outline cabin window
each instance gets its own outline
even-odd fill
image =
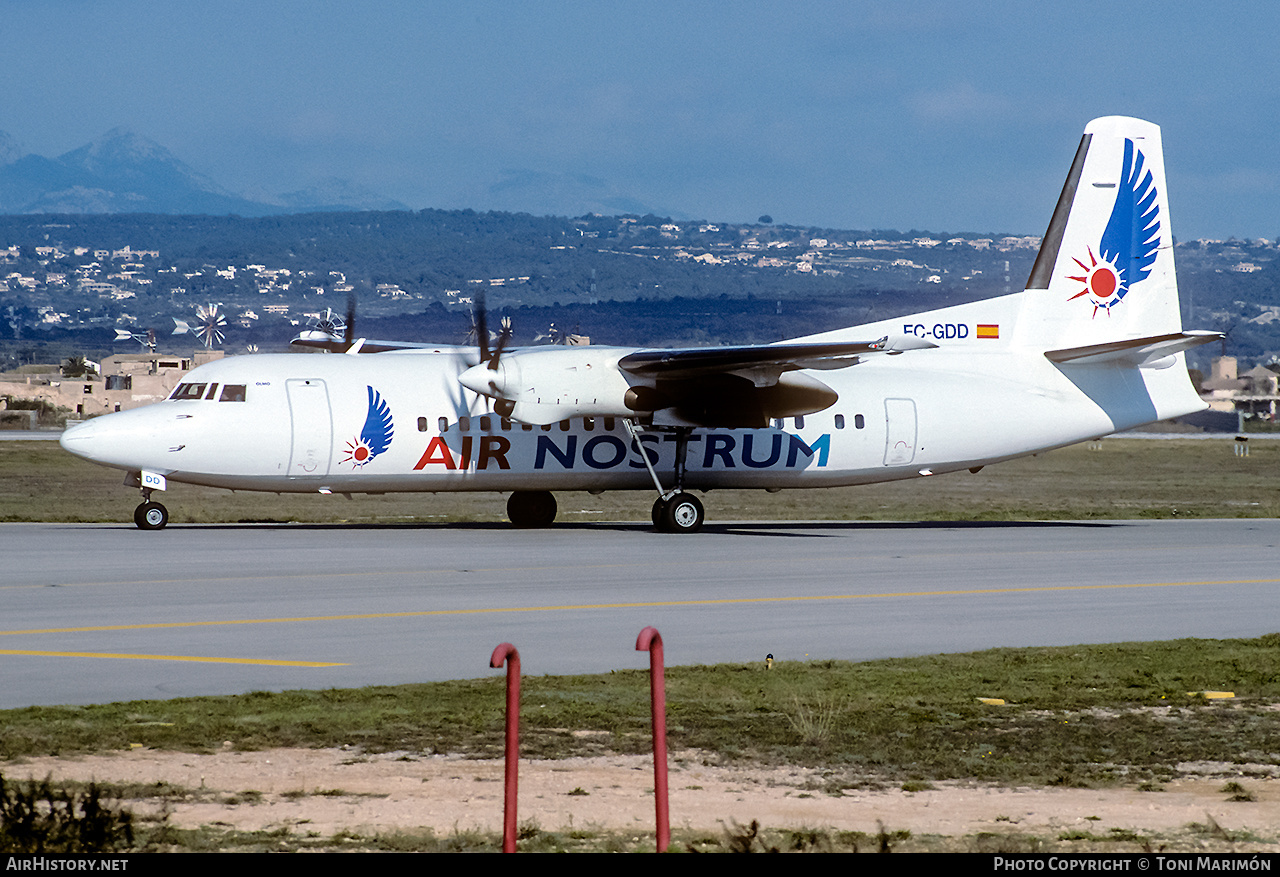
[[[550,432],[553,427],[549,424],[540,425],[540,429],[545,432]]]
[[[480,419],[480,431],[486,433],[490,432],[492,428],[491,417],[487,416],[482,416]]]
[[[522,430],[527,432],[533,430],[533,426],[531,424],[523,423],[522,422],[521,427]]]
[[[777,418],[772,421],[774,429],[780,430],[784,430],[784,419],[780,418]]]
[[[865,426],[865,417],[861,414],[856,414],[854,420],[855,428],[859,429],[863,429]]]
[[[465,416],[459,418],[458,422],[459,430],[463,432],[469,432],[471,428],[470,423],[470,418]]]
[[[92,385],[87,383],[83,387],[83,394],[92,394]]]
[[[242,402],[246,401],[246,385],[224,385],[219,400],[221,402]]]
[[[512,428],[512,421],[508,418],[504,417],[500,419],[500,426],[503,431],[510,431]]]
[[[170,398],[177,400],[197,400],[201,399],[207,386],[205,383],[184,383],[179,384]]]
[[[449,422],[447,417],[438,417],[438,431],[442,433],[447,432],[449,428]]]
[[[845,417],[841,414],[837,414],[834,418],[834,424],[836,429],[845,429]]]
[[[612,432],[615,428],[615,418],[611,417],[605,417],[603,427],[605,431]]]
[[[585,431],[593,431],[595,427],[595,418],[591,417],[583,417],[583,424]]]
[[[417,427],[419,432],[424,432],[428,431],[428,419],[424,416],[419,416],[417,419]]]
[[[212,400],[215,398],[218,385],[216,382],[209,385],[209,389],[207,393],[204,398],[207,400]]]
[[[804,416],[795,416],[795,429],[802,429],[804,426]]]
[[[559,422],[561,431],[566,432],[570,430],[570,420],[566,419]]]

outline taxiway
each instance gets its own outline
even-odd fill
[[[527,532],[500,525],[350,526],[306,525],[177,525],[153,534],[125,525],[0,524],[0,707],[87,703],[296,688],[316,689],[485,676],[493,647],[507,640],[519,648],[526,674],[563,674],[647,667],[647,655],[634,650],[636,635],[647,624],[662,631],[668,664],[844,659],[849,660],[1013,646],[1203,637],[1251,637],[1280,629],[1280,520],[1233,520],[1016,523],[716,523],[697,536],[662,535],[641,524],[572,525]]]

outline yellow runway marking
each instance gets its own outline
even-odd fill
[[[345,666],[347,664],[304,661],[196,656],[166,655],[57,651],[23,650],[0,650],[0,655],[64,657],[140,660],[173,661],[237,664],[318,668],[325,667]]]
[[[1063,592],[1272,584],[1280,583],[1280,578],[1214,581],[1042,586],[956,590],[937,590],[857,594],[756,597],[616,603],[575,604],[542,606],[425,610],[417,611],[203,621],[150,623],[16,630],[0,630],[0,636],[93,632],[315,622],[415,618],[420,617],[631,609],[766,604],[798,602],[833,602],[859,600],[992,595],[1024,593]]]

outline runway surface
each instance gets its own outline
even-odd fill
[[[1203,637],[1250,637],[1280,630],[1280,520],[1215,520],[960,524],[862,523],[713,524],[698,536],[659,535],[643,525],[591,524],[524,532],[500,525],[352,526],[284,525],[184,525],[149,534],[124,525],[0,524],[0,707],[113,701],[298,688],[330,688],[485,676],[493,647],[506,640],[518,646],[526,674],[560,674],[647,667],[647,655],[633,650],[637,634],[645,625],[656,625],[664,638],[668,664],[781,661],[872,658],[1014,646]]]

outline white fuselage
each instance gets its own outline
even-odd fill
[[[1183,351],[1222,337],[1213,332],[1182,332],[1159,126],[1128,117],[1104,117],[1088,123],[1024,291],[775,344],[703,349],[639,350],[594,347],[480,351],[457,348],[398,350],[395,342],[374,342],[364,355],[365,339],[321,338],[318,346],[345,352],[326,356],[273,355],[231,357],[193,370],[170,399],[144,409],[110,415],[67,430],[62,446],[84,458],[136,473],[145,501],[134,514],[139,527],[159,529],[168,512],[148,497],[169,480],[228,488],[299,492],[513,491],[507,512],[520,525],[545,525],[555,517],[553,490],[660,489],[653,522],[677,531],[695,532],[703,521],[700,503],[678,493],[688,489],[823,487],[905,479],[981,466],[1204,409],[1187,376]],[[654,425],[633,444],[629,416]]]
[[[291,492],[372,493],[406,491],[610,490],[652,488],[652,479],[618,418],[578,417],[545,426],[529,426],[486,412],[486,400],[458,384],[458,375],[477,362],[475,352],[405,352],[355,356],[282,354],[229,357],[189,372],[183,384],[202,387],[198,398],[176,399],[96,419],[68,430],[62,444],[73,453],[111,467],[165,475],[171,481],[227,488]],[[690,435],[685,486],[693,489],[825,487],[902,479],[965,469],[1064,445],[1201,407],[1193,394],[1179,411],[1155,411],[1149,381],[1187,382],[1184,369],[1117,369],[1100,366],[1057,367],[1037,352],[971,342],[907,353],[911,365],[882,356],[845,369],[813,373],[839,393],[837,404],[813,415],[776,421],[765,429],[697,429]],[[641,439],[660,478],[669,485],[675,466],[675,435],[649,431]],[[375,454],[361,437],[375,393],[390,415],[389,441]]]

